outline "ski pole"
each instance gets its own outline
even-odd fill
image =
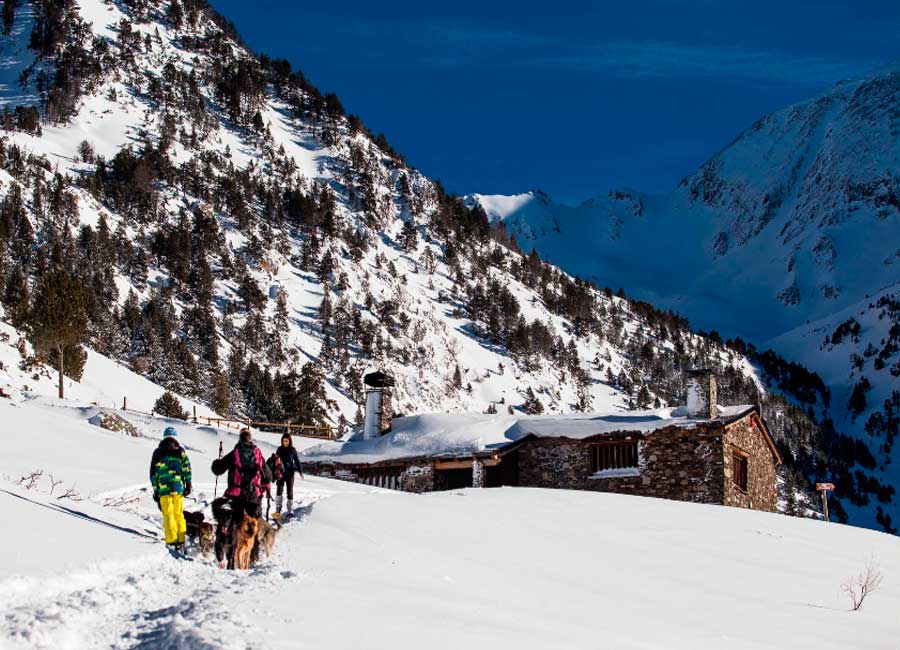
[[[219,442],[218,459],[221,459],[223,450],[223,444],[221,440]],[[217,492],[217,490],[218,474],[215,478],[214,491],[214,500],[215,500]]]

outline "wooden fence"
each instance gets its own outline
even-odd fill
[[[337,429],[333,427],[328,427],[299,424],[287,422],[273,422],[246,420],[237,420],[205,416],[199,416],[198,421],[204,421],[210,426],[214,425],[221,428],[233,428],[239,430],[244,427],[253,427],[264,433],[286,433],[303,437],[322,439],[334,439],[337,435]]]
[[[225,418],[197,415],[196,406],[193,406],[193,413],[192,422],[197,423],[205,423],[209,426],[239,430],[245,427],[256,428],[259,432],[280,434],[285,432],[296,436],[326,440],[335,439],[338,434],[338,429],[334,427],[307,425],[287,422],[270,422],[247,420],[237,420]],[[151,412],[146,412],[128,407],[127,397],[124,397],[121,410],[156,418],[159,414]]]

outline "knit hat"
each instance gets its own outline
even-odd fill
[[[165,429],[163,433],[163,437],[177,437],[177,432],[175,428],[170,426]]]
[[[281,441],[282,443],[285,439],[289,442],[289,446],[293,445],[292,444],[292,438],[290,434],[288,433],[284,433],[281,437]]]
[[[239,440],[242,442],[252,442],[252,436],[251,432],[249,428],[244,428],[240,430]]]

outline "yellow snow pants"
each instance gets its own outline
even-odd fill
[[[183,495],[179,494],[160,496],[160,505],[163,521],[163,527],[166,544],[185,543],[186,523],[183,512]]]

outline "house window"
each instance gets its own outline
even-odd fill
[[[596,473],[609,470],[634,469],[638,468],[638,441],[618,441],[592,445],[592,472]]]
[[[732,479],[735,486],[745,492],[748,490],[748,468],[749,455],[742,451],[734,448],[732,458]]]

